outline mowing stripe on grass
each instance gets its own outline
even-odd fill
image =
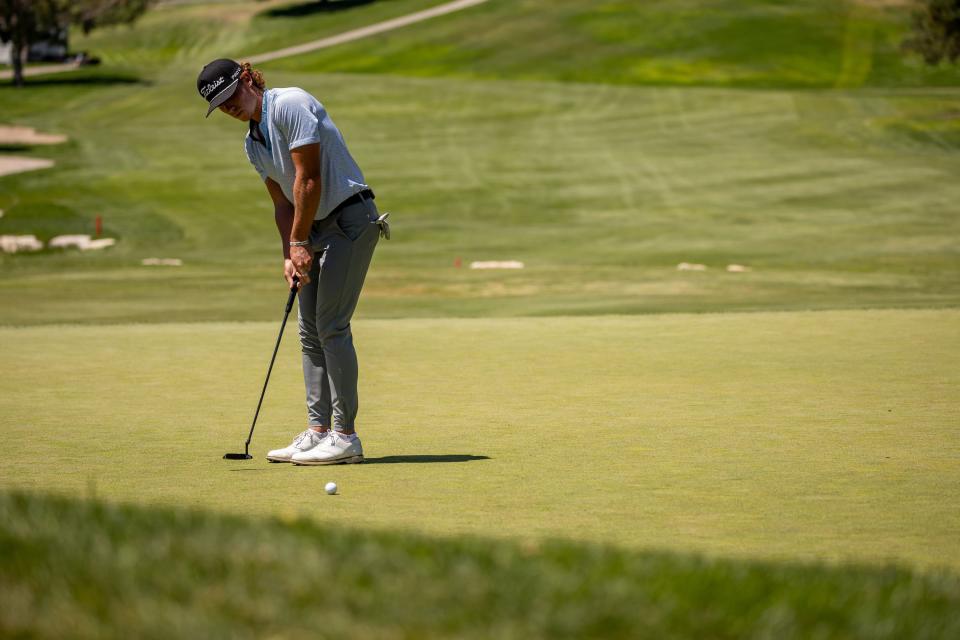
[[[412,24],[472,7],[488,1],[489,0],[456,0],[443,5],[353,30],[333,36],[271,52],[249,56],[239,56],[253,64],[258,64],[278,59],[297,55],[364,38],[396,29]]]
[[[295,74],[266,71],[271,86],[300,85],[324,98],[378,196],[378,206],[395,214],[395,238],[378,247],[360,311],[378,317],[589,314],[676,311],[956,306],[960,300],[960,220],[950,204],[960,199],[960,156],[929,140],[924,122],[941,128],[956,98],[905,94],[654,89],[577,85]],[[244,133],[226,118],[182,119],[173,114],[194,113],[200,98],[165,79],[154,86],[44,87],[7,97],[0,92],[0,109],[40,129],[70,134],[72,143],[42,152],[58,163],[54,169],[2,178],[0,234],[35,234],[43,240],[62,233],[92,233],[97,214],[118,245],[99,255],[55,254],[0,256],[0,324],[274,319],[282,265],[269,197],[237,145]],[[454,268],[458,256],[464,265],[476,260],[522,260],[524,271],[496,272]],[[158,273],[139,266],[148,257],[180,258],[184,268]],[[680,262],[707,264],[707,272],[677,272]],[[750,273],[729,274],[724,267],[732,263],[753,267]],[[98,134],[103,117],[111,120],[111,137]],[[948,144],[950,128],[931,130]],[[71,109],[52,109],[64,99]]]

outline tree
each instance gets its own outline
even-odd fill
[[[924,0],[924,4],[913,16],[913,35],[904,42],[904,48],[921,54],[927,64],[935,65],[946,59],[955,64],[960,55],[960,0]]]
[[[50,34],[65,29],[71,24],[80,26],[86,34],[98,26],[122,23],[132,23],[147,9],[152,0],[0,0],[0,42],[10,43],[15,86],[23,86],[22,62],[24,54],[33,43],[43,40]]]

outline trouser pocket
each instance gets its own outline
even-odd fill
[[[354,241],[370,228],[371,224],[376,224],[377,217],[377,211],[375,205],[370,199],[366,201],[343,209],[338,217],[337,222],[340,228],[350,241]]]

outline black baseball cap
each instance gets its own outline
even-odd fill
[[[210,102],[206,117],[231,97],[236,90],[242,70],[241,64],[229,59],[217,59],[204,66],[197,79],[197,87],[200,95]]]

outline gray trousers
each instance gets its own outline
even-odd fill
[[[336,221],[322,227],[316,223],[310,237],[315,253],[309,283],[301,288],[299,294],[299,329],[309,426],[332,426],[336,431],[353,430],[359,405],[357,389],[358,367],[351,329],[351,322],[374,250],[379,239],[378,214],[374,202],[368,199],[342,209]]]

